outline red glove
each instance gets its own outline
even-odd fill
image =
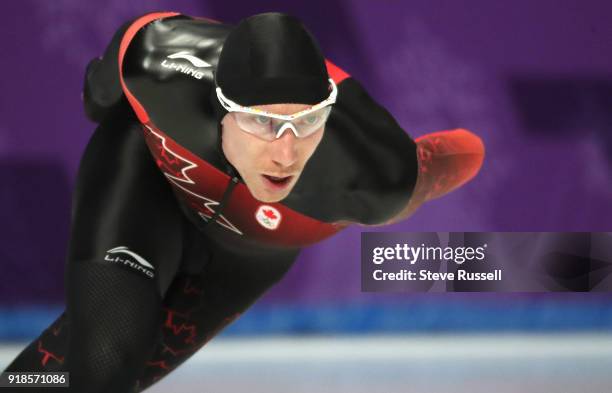
[[[483,142],[478,136],[465,129],[456,129],[448,131],[440,131],[424,135],[415,139],[419,169],[416,184],[409,202],[405,208],[397,215],[381,225],[393,224],[410,216],[417,210],[420,205],[427,201],[441,196],[463,185],[475,176],[482,166],[485,151]]]
[[[419,172],[414,194],[424,202],[444,195],[466,183],[478,173],[482,165],[485,152],[484,144],[478,136],[465,129],[455,129],[455,130],[435,132],[416,138],[417,148],[417,154],[419,162]]]

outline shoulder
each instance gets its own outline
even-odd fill
[[[197,91],[210,90],[213,78],[213,72],[218,61],[218,57],[226,37],[230,30],[230,26],[202,18],[198,18],[176,13],[151,13],[136,19],[127,29],[121,40],[118,56],[119,72],[122,88],[142,123],[146,123],[156,108],[147,109],[147,104],[140,100],[151,96],[153,101],[158,102],[153,96],[161,90],[166,97],[170,95],[167,89],[173,87],[180,88],[182,97],[195,95]],[[155,106],[151,101],[148,106]]]
[[[220,53],[231,26],[206,19],[171,13],[155,13],[146,15],[134,21],[123,36],[117,58],[119,65],[119,77],[122,91],[141,124],[152,125],[181,146],[190,146],[190,151],[197,151],[199,156],[215,166],[222,166],[223,162],[219,159],[217,127],[209,100],[214,90],[214,74]]]
[[[129,79],[139,79],[143,82],[147,80],[168,80],[177,69],[162,68],[160,64],[164,58],[185,52],[193,57],[186,59],[175,59],[174,64],[190,64],[182,62],[199,58],[210,64],[216,64],[215,58],[218,54],[230,26],[204,18],[197,18],[173,12],[155,12],[146,14],[125,22],[118,28],[107,45],[102,55],[91,60],[86,68],[83,92],[83,100],[86,114],[90,120],[99,124],[110,111],[119,104],[122,97],[127,96],[132,106],[139,107],[132,97],[143,92],[130,90],[137,88],[130,85],[137,82]],[[136,112],[142,115],[142,108]]]
[[[122,33],[121,40],[120,58],[132,43],[138,40],[138,36],[143,36],[155,40],[148,43],[151,47],[150,50],[160,50],[160,45],[165,44],[170,47],[181,46],[202,46],[201,42],[194,41],[194,39],[203,38],[213,38],[209,35],[214,35],[221,31],[227,30],[229,26],[208,18],[191,16],[175,12],[153,12],[142,15],[128,22]]]
[[[151,13],[132,20],[124,30],[121,37],[118,54],[119,70],[132,71],[133,65],[128,57],[140,56],[140,60],[151,60],[175,55],[182,52],[187,52],[192,57],[176,55],[170,59],[186,59],[192,66],[203,68],[215,66],[217,62],[216,60],[231,26],[210,19],[190,16],[172,12]],[[147,64],[146,71],[164,71],[151,64]]]

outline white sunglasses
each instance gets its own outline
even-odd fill
[[[329,117],[331,110],[331,105],[336,102],[337,94],[337,87],[331,78],[329,78],[331,93],[327,99],[309,108],[290,115],[281,115],[250,107],[245,107],[236,103],[224,96],[220,87],[216,87],[216,93],[219,101],[224,108],[234,116],[234,118],[241,129],[260,138],[270,141],[280,138],[287,129],[291,129],[297,138],[303,138],[313,134],[323,126]]]

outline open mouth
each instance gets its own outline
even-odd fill
[[[267,183],[275,188],[280,189],[281,189],[287,186],[291,180],[293,176],[279,177],[272,176],[268,175],[262,175],[267,181]]]

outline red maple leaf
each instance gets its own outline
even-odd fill
[[[277,219],[277,217],[272,210],[268,210],[264,209],[263,211],[264,215],[271,219]]]

